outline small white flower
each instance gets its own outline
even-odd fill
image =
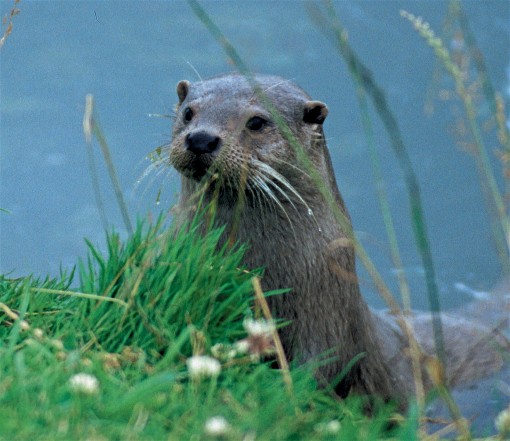
[[[192,377],[214,377],[218,376],[221,370],[221,365],[219,361],[214,358],[207,356],[193,356],[187,359],[187,366],[189,372]]]
[[[208,435],[215,436],[222,436],[227,434],[231,430],[231,426],[225,418],[221,416],[216,416],[208,419],[205,424],[205,431]]]
[[[332,420],[327,423],[326,422],[325,428],[327,433],[334,434],[338,433],[340,429],[340,422],[337,420]]]
[[[71,388],[76,392],[88,394],[93,394],[97,392],[99,388],[99,382],[95,376],[89,374],[83,373],[79,373],[71,377],[69,381]]]
[[[495,425],[500,434],[504,436],[510,434],[510,405],[508,408],[504,410],[499,413],[495,420]]]
[[[337,420],[332,420],[326,423],[321,423],[316,425],[315,428],[316,431],[321,433],[333,435],[338,433],[340,431],[341,425],[339,421]]]
[[[274,352],[274,347],[273,334],[276,330],[274,323],[270,320],[255,320],[248,318],[243,321],[243,325],[248,334],[247,338],[237,342],[234,345],[239,354],[249,353],[250,357],[255,361],[259,360],[261,356],[265,356]]]
[[[250,345],[248,341],[249,340],[244,339],[242,340],[240,340],[234,343],[234,347],[238,354],[242,355],[248,353],[249,349],[250,349]]]
[[[246,319],[243,323],[244,328],[250,336],[268,336],[272,335],[272,334],[275,329],[273,322],[265,320],[260,320]]]
[[[64,348],[63,342],[60,340],[56,339],[52,339],[50,342],[53,347],[57,350],[62,351]]]

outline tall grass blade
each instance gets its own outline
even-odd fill
[[[92,142],[92,126],[93,102],[91,94],[86,96],[86,103],[83,121],[83,126],[86,142],[86,148],[89,172],[91,177],[94,196],[101,222],[104,231],[107,231],[108,223],[102,197],[99,182],[97,169]]]
[[[94,135],[100,146],[110,177],[125,226],[129,234],[133,234],[133,229],[128,212],[128,211],[111,156],[109,148],[106,139],[99,123],[97,115],[95,115],[93,105],[93,99],[92,95],[87,95],[86,102],[86,108],[84,118],[84,130],[87,141],[89,144],[91,141],[92,135]],[[99,194],[97,189],[94,193]],[[102,201],[100,204],[102,208]],[[95,181],[97,182],[97,176]],[[96,201],[98,200],[96,195]],[[102,216],[104,218],[104,212]]]

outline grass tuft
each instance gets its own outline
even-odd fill
[[[77,291],[69,289],[73,276],[41,280],[31,277],[16,279],[0,278],[0,407],[0,439],[66,440],[93,439],[168,440],[199,439],[324,440],[341,438],[374,440],[389,437],[408,440],[417,425],[418,416],[414,415],[392,429],[388,429],[394,408],[390,405],[380,405],[370,417],[364,414],[364,400],[358,397],[339,402],[325,390],[318,390],[309,368],[290,366],[283,374],[258,356],[240,351],[238,343],[246,340],[255,300],[253,285],[260,271],[248,272],[241,266],[244,246],[227,247],[220,244],[221,229],[212,230],[203,236],[197,232],[202,226],[200,218],[179,232],[165,226],[162,218],[153,225],[138,223],[132,236],[122,241],[114,231],[108,235],[106,256],[89,244],[89,257],[78,265],[79,285]]]

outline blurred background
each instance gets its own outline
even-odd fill
[[[86,93],[94,94],[96,107],[133,221],[170,209],[179,191],[179,178],[174,171],[140,180],[150,162],[146,157],[154,148],[171,140],[171,119],[149,116],[153,114],[171,114],[176,101],[175,86],[180,79],[196,80],[233,70],[226,56],[186,3],[174,0],[153,2],[131,1],[21,1],[11,34],[0,52],[0,207],[10,212],[0,212],[0,272],[12,276],[57,276],[62,269],[68,272],[86,253],[85,237],[104,249],[104,232],[95,202],[82,125]],[[448,1],[363,1],[335,1],[336,11],[349,36],[349,42],[386,93],[389,105],[397,118],[420,184],[443,307],[456,307],[470,298],[458,285],[487,291],[500,279],[502,269],[492,240],[489,216],[473,156],[469,152],[469,138],[462,130],[463,109],[455,95],[453,81],[438,65],[432,50],[398,12],[402,9],[423,17],[440,36],[469,76],[473,89],[477,87],[475,66],[455,17],[448,16]],[[386,282],[398,293],[395,273],[380,211],[353,81],[335,47],[312,23],[305,1],[242,1],[205,1],[201,3],[253,71],[279,75],[296,81],[315,99],[326,102],[330,110],[325,129],[340,189],[352,216],[354,227]],[[468,1],[462,3],[493,86],[509,103],[510,3],[506,0]],[[376,138],[405,269],[412,287],[414,307],[427,308],[421,260],[417,254],[410,221],[408,199],[403,177],[382,125],[372,111]],[[99,179],[109,225],[126,234],[99,148],[95,142]],[[503,186],[495,124],[480,90],[477,107],[496,175]],[[383,305],[364,270],[360,271],[363,291],[373,305]],[[14,2],[1,0],[1,17],[10,12]]]

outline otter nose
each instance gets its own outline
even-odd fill
[[[204,131],[199,131],[188,134],[186,138],[186,148],[191,152],[198,155],[200,154],[213,153],[219,148],[220,144],[220,138],[209,133]]]

